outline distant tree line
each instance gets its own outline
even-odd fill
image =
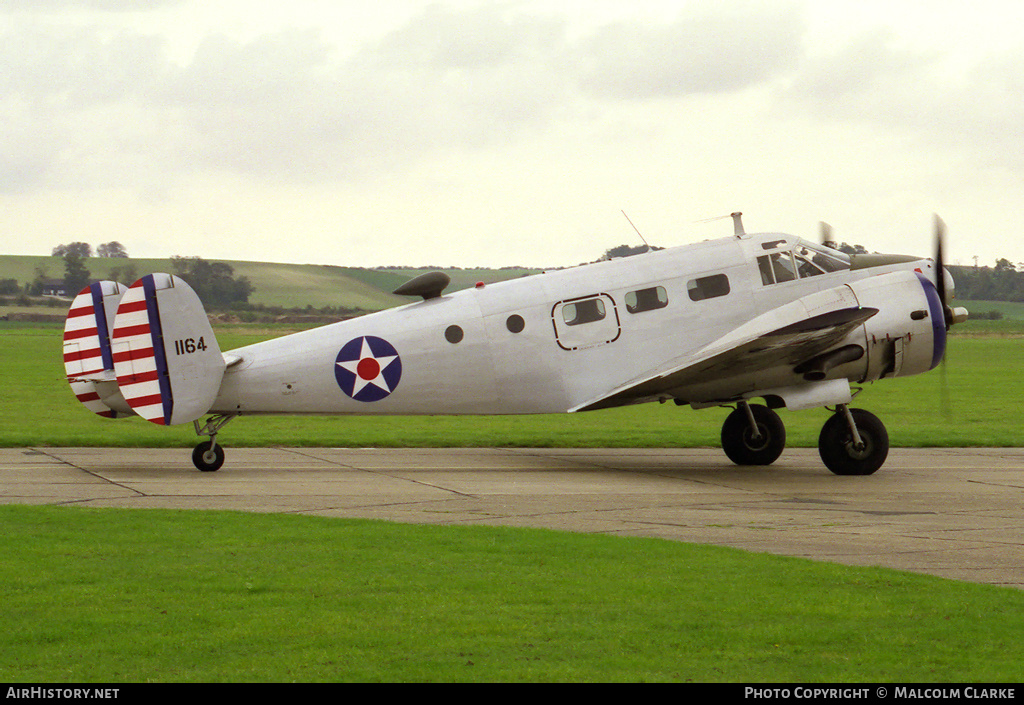
[[[1024,271],[1018,270],[1016,266],[1005,258],[997,259],[995,267],[984,267],[948,266],[954,279],[956,288],[956,296],[961,299],[1024,302]]]
[[[996,261],[995,267],[977,266],[946,265],[954,279],[956,295],[959,299],[991,301],[1024,302],[1024,269],[1018,269],[1014,263],[1004,257]],[[865,254],[869,251],[861,245],[852,245],[825,240],[824,245],[848,254]],[[994,317],[999,312],[993,312]],[[1024,263],[1019,263],[1023,268]]]
[[[85,264],[86,260],[93,256],[92,246],[87,243],[78,241],[55,246],[50,255],[64,259],[65,269],[63,280],[64,293],[69,296],[76,294],[91,282],[91,274]],[[28,284],[26,293],[31,296],[39,296],[46,292],[50,281],[44,268],[40,267],[36,269],[34,280]],[[115,240],[98,246],[95,256],[103,258],[128,258],[127,252],[123,245]],[[11,286],[7,281],[0,289],[0,293],[4,293]]]
[[[601,260],[607,260],[637,255],[645,253],[649,251],[655,251],[665,249],[657,246],[652,247],[645,244],[639,245],[632,245],[624,244],[606,250]]]
[[[88,243],[80,242],[71,242],[73,243],[59,245],[52,250],[52,256],[65,257],[70,254],[86,259],[93,256],[92,249]],[[123,245],[115,240],[111,242],[99,245],[96,251],[96,256],[102,258],[128,258],[127,252]]]
[[[228,308],[237,303],[247,303],[254,289],[249,279],[243,276],[235,277],[233,267],[223,262],[210,262],[197,257],[185,257],[175,256],[170,259],[175,274],[184,280],[194,289],[201,300],[207,307],[221,309]]]
[[[216,309],[226,309],[235,304],[246,304],[255,288],[247,277],[235,277],[233,268],[225,263],[206,261],[199,257],[184,257],[176,256],[171,258],[173,273],[185,280],[195,291],[205,306]],[[74,296],[92,281],[93,277],[86,265],[86,260],[94,255],[92,247],[83,241],[59,245],[52,250],[52,256],[63,258],[65,267],[63,286],[65,295]],[[96,257],[122,259],[124,263],[109,269],[109,276],[116,281],[129,284],[138,280],[139,273],[123,245],[115,241],[97,246]],[[44,267],[36,267],[34,280],[22,288],[15,279],[0,280],[0,295],[17,295],[42,296],[52,283]]]

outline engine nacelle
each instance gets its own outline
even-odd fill
[[[865,351],[862,381],[872,381],[887,377],[906,376],[923,373],[935,368],[945,355],[947,331],[943,304],[934,283],[919,272],[903,271],[872,277],[849,284],[861,306],[875,308],[880,312],[865,323]]]

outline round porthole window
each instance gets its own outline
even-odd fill
[[[516,314],[516,315],[509,316],[506,322],[507,329],[511,332],[517,334],[522,332],[525,328],[525,321],[522,316]]]
[[[450,325],[445,332],[445,338],[449,343],[456,344],[462,341],[464,337],[464,331],[459,325]]]

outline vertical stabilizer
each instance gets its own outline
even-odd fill
[[[116,418],[135,414],[121,396],[115,377],[110,338],[117,306],[127,289],[124,285],[111,281],[97,281],[84,288],[73,301],[66,320],[63,339],[63,356],[66,374],[74,394],[86,408],[100,416]]]
[[[191,422],[207,412],[218,394],[225,367],[222,354],[199,298],[187,283],[172,275],[159,273],[144,276],[132,285],[124,295],[118,307],[111,336],[112,356],[117,382],[126,401],[137,414],[156,424],[167,425]]]

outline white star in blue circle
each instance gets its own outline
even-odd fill
[[[363,336],[349,341],[341,350],[336,359],[335,374],[338,385],[344,393],[355,400],[363,402],[376,402],[388,397],[398,385],[402,372],[401,360],[396,349],[386,340],[373,336]]]

